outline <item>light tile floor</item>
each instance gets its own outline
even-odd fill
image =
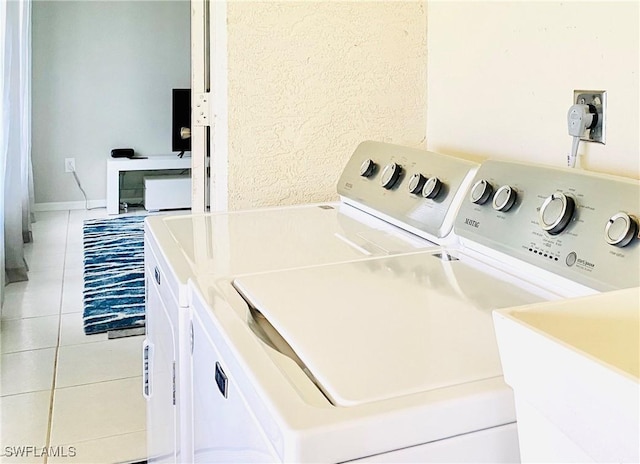
[[[38,462],[107,463],[134,462],[146,459],[146,427],[145,404],[141,391],[141,356],[142,336],[108,340],[106,334],[84,335],[82,319],[83,260],[82,245],[82,226],[85,219],[107,216],[105,210],[38,212],[33,227],[34,241],[26,247],[26,257],[30,267],[29,281],[7,285],[0,321],[1,382],[0,387],[0,463]],[[46,457],[43,448],[58,457]]]

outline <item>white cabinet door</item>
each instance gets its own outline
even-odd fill
[[[177,346],[174,327],[166,307],[160,296],[159,290],[152,281],[154,278],[153,271],[147,270],[146,328],[145,353],[145,364],[144,392],[147,399],[147,425],[148,463],[176,463],[178,455],[177,438],[178,429],[177,424],[178,412],[176,402],[176,368]]]
[[[198,314],[193,311],[193,367],[194,463],[250,463],[279,462],[279,458],[275,454],[271,445],[265,438],[261,428],[251,412],[228,366],[221,357],[212,340],[203,326]]]

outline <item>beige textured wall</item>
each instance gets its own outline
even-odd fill
[[[639,106],[640,102],[640,3],[636,1],[622,2],[553,2],[531,1],[501,2],[490,1],[468,2],[429,1],[427,9],[428,23],[428,113],[427,146],[434,151],[480,157],[492,157],[531,161],[554,165],[565,165],[571,142],[566,126],[566,113],[571,104],[574,89],[607,90],[608,96],[607,144],[588,143],[581,146],[583,166],[590,169],[638,178],[640,174]]]
[[[424,2],[232,2],[227,5],[228,51],[228,168],[229,209],[323,201],[336,199],[335,185],[344,164],[359,142],[366,139],[380,140],[412,146],[424,146],[426,129],[426,6]]]

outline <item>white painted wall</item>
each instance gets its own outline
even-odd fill
[[[217,150],[227,150],[228,186],[228,203],[230,209],[321,201],[336,199],[335,186],[341,170],[358,143],[366,139],[382,140],[411,146],[423,146],[426,129],[426,15],[424,2],[341,2],[329,1],[309,2],[229,2],[226,10],[227,42],[228,71],[228,145]],[[221,78],[215,63],[213,75]]]
[[[566,131],[566,113],[571,104],[574,89],[602,89],[608,92],[607,142],[605,146],[592,143],[581,145],[582,165],[589,169],[640,178],[640,79],[640,20],[639,2],[583,1],[557,2],[530,1],[500,2],[488,1],[470,2],[428,1],[428,48],[427,147],[435,151],[479,158],[489,157],[529,161],[563,166],[572,142]]]
[[[131,147],[142,155],[171,153],[171,88],[190,86],[190,12],[188,0],[175,1],[37,1],[33,3],[33,156],[36,203],[80,201],[83,197],[70,173],[64,173],[64,157],[76,157],[76,171],[90,200],[103,200],[106,195],[106,162],[112,148]]]

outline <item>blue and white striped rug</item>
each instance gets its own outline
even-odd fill
[[[85,221],[83,229],[84,257],[84,310],[83,317],[85,334],[92,334],[114,330],[144,327],[145,309],[144,268],[144,216],[126,216],[117,218],[90,220]]]

